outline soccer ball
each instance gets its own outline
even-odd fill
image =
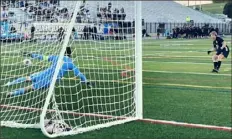
[[[23,61],[24,65],[28,66],[32,65],[32,61],[29,59],[24,59]]]

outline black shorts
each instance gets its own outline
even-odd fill
[[[220,55],[221,53],[226,59],[228,56],[230,51],[228,47],[227,46],[228,51],[224,50],[226,49],[221,50],[217,50],[217,51],[216,55]]]

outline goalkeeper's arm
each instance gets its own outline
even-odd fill
[[[88,81],[87,80],[85,75],[80,72],[78,68],[74,65],[73,64],[73,69],[75,77],[75,78],[79,76],[81,80],[82,83],[86,83],[86,85],[90,88],[92,88],[92,84]]]
[[[73,64],[73,69],[75,77],[76,79],[76,77],[80,77],[81,81],[82,82],[87,83],[87,80],[84,74],[82,74],[78,68],[74,65]]]

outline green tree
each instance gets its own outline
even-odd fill
[[[232,18],[232,2],[227,2],[229,3],[225,4],[223,11],[223,14],[227,15],[229,18]]]

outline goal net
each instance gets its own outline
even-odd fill
[[[1,1],[1,40],[1,103],[0,107],[1,113],[1,125],[14,128],[41,128],[42,132],[48,137],[52,137],[75,134],[123,123],[137,119],[142,117],[142,61],[141,57],[142,53],[141,48],[141,2],[127,1],[101,1],[97,2],[93,1],[88,1],[84,2],[78,1],[52,1],[43,0],[39,2],[35,1],[11,3]]]

